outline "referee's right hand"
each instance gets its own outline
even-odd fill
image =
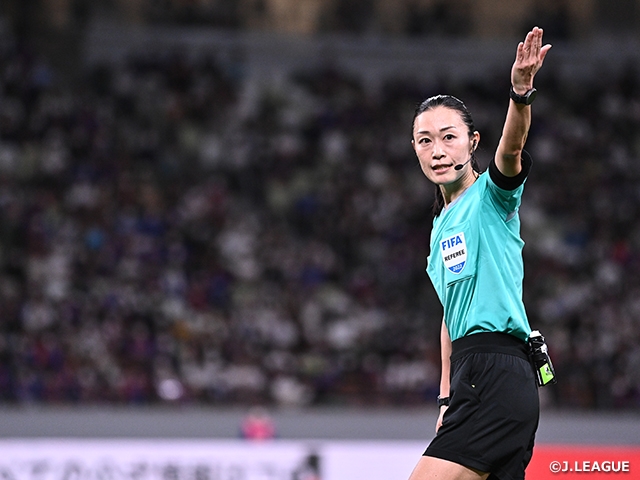
[[[439,408],[439,410],[440,410],[438,419],[436,425],[435,431],[437,433],[443,422],[443,418],[444,414],[449,407],[445,405],[444,405]]]

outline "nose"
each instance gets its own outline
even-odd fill
[[[444,156],[444,152],[442,148],[442,146],[440,142],[436,140],[434,140],[432,147],[432,158],[435,159],[439,159],[443,157]]]

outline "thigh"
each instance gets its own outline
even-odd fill
[[[481,472],[450,461],[434,457],[426,456],[422,456],[412,473],[409,480],[486,480],[490,473]]]

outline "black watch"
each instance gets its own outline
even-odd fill
[[[527,105],[531,105],[533,102],[537,94],[537,90],[534,88],[532,88],[523,95],[518,95],[513,89],[513,85],[510,88],[510,97],[515,103]]]
[[[438,396],[437,398],[437,402],[438,408],[442,407],[443,406],[449,406],[450,397],[442,397]]]

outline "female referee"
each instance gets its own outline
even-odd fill
[[[494,158],[485,173],[479,173],[474,154],[480,139],[466,106],[455,97],[440,95],[427,99],[417,108],[413,123],[413,146],[423,172],[436,186],[436,199],[427,271],[443,306],[444,313],[441,331],[442,373],[439,399],[440,411],[435,436],[411,474],[410,480],[487,479],[511,480],[524,478],[525,469],[530,460],[539,417],[539,402],[533,369],[528,359],[527,339],[531,331],[522,300],[523,260],[518,211],[525,181],[531,168],[531,159],[524,149],[531,120],[531,105],[536,93],[532,82],[552,45],[542,46],[542,29],[535,27],[518,46],[511,74],[510,100],[501,138]]]

